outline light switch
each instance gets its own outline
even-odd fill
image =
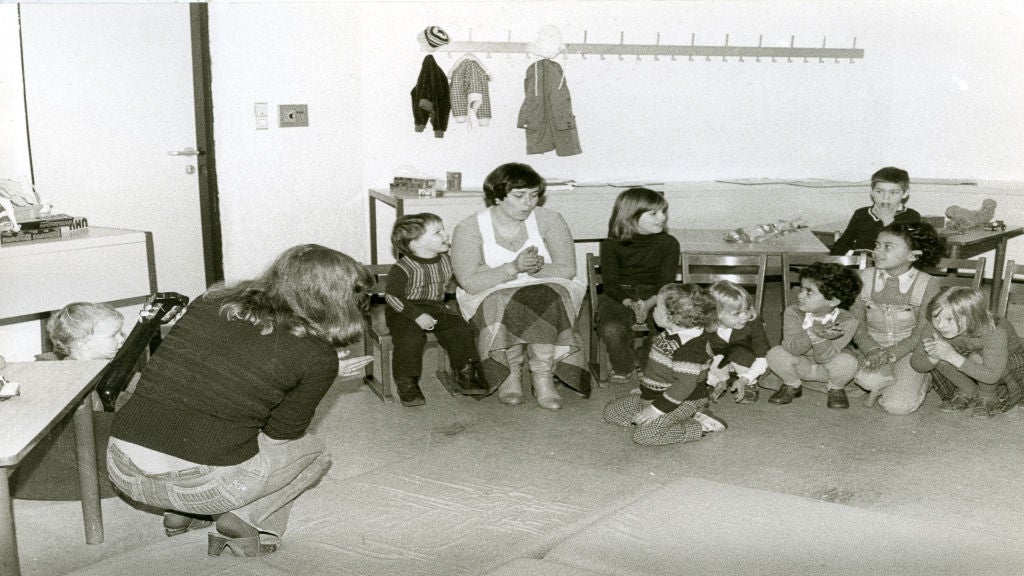
[[[304,104],[294,104],[292,105],[279,105],[279,127],[308,127],[308,107]]]
[[[254,107],[255,119],[255,128],[258,130],[267,130],[269,126],[268,115],[268,103],[264,102],[256,102]]]

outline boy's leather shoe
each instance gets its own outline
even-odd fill
[[[425,405],[425,399],[418,385],[419,377],[403,377],[395,379],[396,387],[401,404],[406,407]]]
[[[469,362],[461,368],[455,371],[455,377],[456,385],[463,394],[480,396],[488,394],[488,387],[481,371],[480,362]]]
[[[827,407],[837,409],[845,409],[849,407],[848,399],[845,390],[841,389],[830,389],[828,392]]]
[[[795,387],[783,384],[768,400],[771,403],[782,405],[791,403],[794,399],[802,396],[802,387]]]

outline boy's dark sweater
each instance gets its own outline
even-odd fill
[[[600,245],[602,280],[605,294],[618,303],[627,298],[634,298],[638,295],[626,291],[622,286],[648,286],[639,296],[646,299],[656,294],[659,288],[674,281],[679,271],[679,261],[680,247],[676,238],[664,232],[659,234],[639,235],[627,241],[610,238],[603,240]]]
[[[866,249],[873,250],[878,235],[884,226],[882,222],[873,215],[869,207],[861,207],[854,212],[844,232],[831,249],[831,255],[843,255],[852,250]],[[894,216],[894,223],[916,223],[921,221],[921,215],[915,210],[910,207],[903,210]]]

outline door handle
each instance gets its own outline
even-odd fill
[[[174,151],[168,151],[167,154],[173,156],[197,156],[202,155],[205,153],[192,147],[186,147],[185,149]]]

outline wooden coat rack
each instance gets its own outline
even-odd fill
[[[728,33],[722,45],[697,45],[693,33],[690,45],[660,45],[660,32],[656,44],[628,44],[624,42],[624,33],[620,32],[619,44],[597,43],[588,43],[586,30],[583,43],[566,43],[564,54],[579,55],[585,59],[587,55],[598,55],[602,60],[606,55],[617,56],[621,60],[626,56],[635,56],[638,60],[643,56],[651,56],[656,60],[665,55],[674,61],[677,56],[686,56],[690,62],[696,57],[704,56],[707,61],[719,57],[725,62],[731,57],[743,62],[745,57],[760,62],[762,58],[769,58],[774,62],[783,57],[789,63],[795,58],[803,58],[804,62],[809,62],[808,58],[817,58],[821,63],[830,58],[837,63],[842,59],[848,59],[850,63],[864,57],[864,50],[856,47],[856,36],[850,48],[827,48],[827,37],[823,37],[821,47],[795,47],[795,36],[791,36],[789,47],[767,47],[762,45],[763,35],[759,37],[758,46],[730,46]],[[473,41],[471,31],[469,41],[454,41],[430,50],[436,52],[509,53],[529,54],[529,42],[512,42],[509,31],[509,41]]]

